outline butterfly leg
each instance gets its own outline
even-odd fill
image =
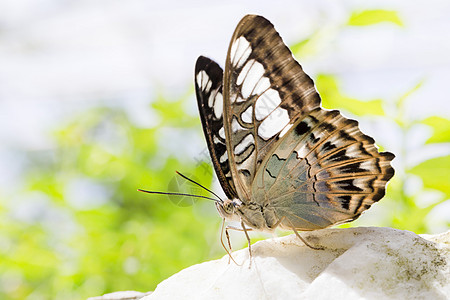
[[[236,262],[233,258],[231,254],[231,245],[228,232],[228,225],[226,228],[224,226],[225,222],[225,218],[224,218],[222,223],[220,239],[222,245],[225,250],[229,256],[229,264],[231,260],[237,265],[240,266],[242,266]],[[228,241],[228,243],[230,250],[227,249],[223,241],[223,235],[224,229],[225,229],[225,233]]]
[[[225,233],[229,249],[230,253],[232,252],[232,248],[230,240],[230,235],[229,237],[228,228],[229,228],[228,225],[225,229]],[[225,220],[226,219],[223,219],[224,221],[222,225],[222,231],[223,233],[223,228]],[[230,254],[229,260],[228,264],[229,262],[230,264],[231,256]],[[223,246],[223,243],[222,244]]]
[[[248,234],[247,230],[251,230],[250,229],[246,229],[244,224],[242,220],[241,223],[241,225],[244,232],[246,236],[248,242],[249,254],[249,258],[250,260],[249,265],[249,269],[251,268],[252,260],[251,242],[250,238]]]
[[[231,251],[231,244],[229,238],[228,230],[230,230],[243,231],[245,234],[248,242],[249,254],[250,258],[250,262],[249,269],[251,266],[252,253],[251,246],[251,242],[250,238],[248,234],[248,231],[252,231],[254,229],[250,228],[246,228],[243,222],[241,222],[241,228],[232,226],[226,226],[225,231],[228,241],[230,248]]]
[[[292,226],[292,229],[297,237],[302,241],[305,245],[314,250],[324,250],[324,247],[318,246],[320,247],[315,247],[311,245],[304,239],[303,239],[295,228],[295,227]]]
[[[232,248],[230,240],[230,237],[227,229],[226,228],[225,232],[227,240],[227,241],[229,248],[230,252],[232,252]]]

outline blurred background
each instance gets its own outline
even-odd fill
[[[0,299],[79,299],[119,290],[152,291],[160,281],[188,266],[226,255],[219,242],[221,220],[212,201],[149,195],[137,192],[137,188],[165,191],[194,191],[175,175],[176,170],[186,173],[223,196],[212,169],[201,128],[193,86],[193,69],[197,57],[204,54],[223,65],[229,41],[236,25],[246,13],[262,14],[272,21],[305,70],[315,81],[325,108],[339,108],[348,117],[359,119],[363,132],[375,138],[379,147],[397,154],[393,163],[396,174],[389,184],[386,197],[355,222],[344,226],[388,226],[420,233],[441,233],[450,228],[450,120],[450,2],[445,0],[423,1],[350,1],[321,0],[313,1],[246,1],[207,1],[21,0],[0,2]],[[232,240],[235,250],[246,246],[242,233],[233,233]],[[253,240],[269,237],[252,233]]]

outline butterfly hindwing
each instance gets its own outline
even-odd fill
[[[272,151],[276,141],[289,127],[296,119],[320,105],[320,98],[310,77],[304,73],[301,67],[295,60],[277,32],[269,21],[260,16],[248,15],[241,20],[234,33],[229,48],[225,67],[224,80],[224,121],[228,152],[232,174],[239,197],[243,202],[249,201],[251,185],[258,167],[266,155]]]
[[[386,183],[393,176],[394,171],[390,164],[395,155],[388,152],[379,153],[372,138],[364,134],[359,130],[357,121],[345,118],[337,110],[331,111],[318,108],[303,118],[298,120],[279,142],[274,150],[263,163],[256,176],[253,186],[252,193],[253,199],[261,199],[271,206],[279,217],[286,217],[280,225],[286,228],[294,228],[302,230],[313,230],[356,219],[365,210],[384,196]]]
[[[197,61],[195,69],[195,87],[199,110],[204,132],[214,169],[227,197],[231,199],[237,197],[233,182],[231,175],[226,146],[225,141],[225,134],[223,126],[223,103],[222,86],[223,70],[218,64],[206,57],[200,56]]]

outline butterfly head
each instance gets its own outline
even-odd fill
[[[236,207],[239,206],[239,200],[235,199],[234,200],[228,199],[223,200],[225,201],[217,201],[216,204],[217,209],[221,217],[222,217],[228,220],[235,220],[233,219],[239,220],[238,216],[236,213]]]

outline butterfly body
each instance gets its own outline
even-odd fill
[[[276,215],[273,209],[267,205],[265,207],[260,204],[255,202],[243,203],[238,199],[227,199],[222,202],[217,202],[216,205],[219,215],[229,221],[243,222],[246,227],[253,230],[269,232],[273,232],[281,221]]]
[[[391,152],[378,152],[373,139],[359,130],[357,121],[345,118],[336,110],[326,110],[320,107],[321,100],[310,77],[305,74],[270,22],[261,16],[247,15],[239,23],[231,39],[224,70],[215,62],[201,55],[197,61],[195,72],[195,87],[203,128],[215,171],[228,199],[215,203],[220,215],[227,220],[239,221],[248,228],[263,231],[272,231],[277,227],[296,230],[315,230],[354,220],[384,196],[386,183],[395,173],[389,162],[395,157]]]

